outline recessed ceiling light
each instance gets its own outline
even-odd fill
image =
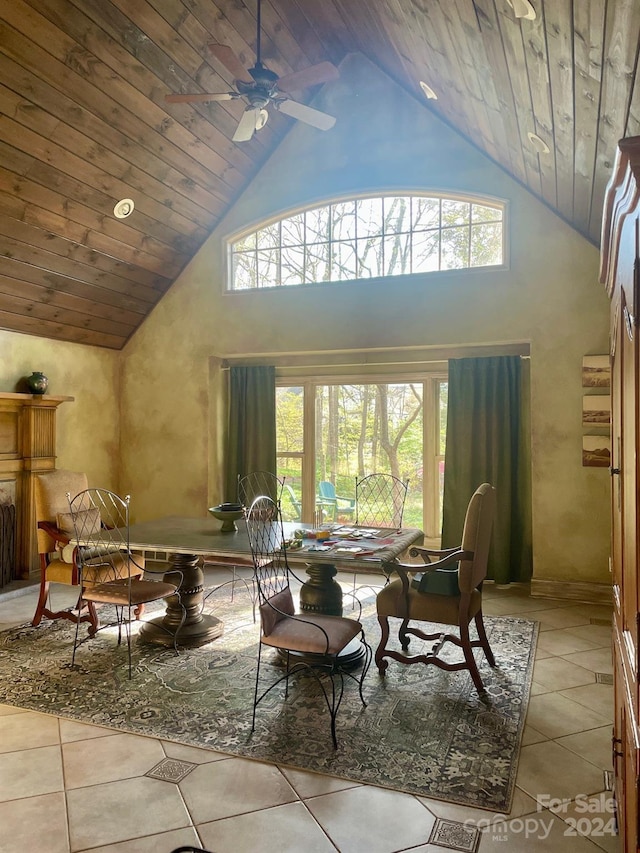
[[[527,136],[533,147],[536,149],[538,153],[544,154],[548,154],[550,151],[550,149],[546,142],[536,134],[532,132],[528,132]]]
[[[116,218],[123,219],[129,216],[134,211],[134,200],[126,198],[117,202],[114,208],[113,212]]]
[[[513,9],[516,18],[530,20],[536,20],[536,11],[529,0],[506,0]]]
[[[419,85],[427,98],[437,100],[438,96],[430,86],[423,81],[419,81]]]

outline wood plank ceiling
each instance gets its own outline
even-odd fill
[[[276,113],[248,144],[231,141],[244,106],[241,101],[197,104],[166,104],[167,92],[223,92],[232,88],[232,75],[207,49],[211,40],[230,46],[245,66],[254,64],[256,0],[0,0],[0,328],[115,349],[122,347],[167,289],[290,126],[292,120]],[[531,0],[537,14],[535,20],[516,19],[509,0],[262,0],[262,59],[279,76],[325,60],[338,64],[348,52],[362,52],[496,161],[590,240],[598,245],[603,197],[619,137],[640,135],[640,85],[637,72],[640,23],[639,0]],[[113,217],[113,206],[120,198],[135,198],[135,215],[122,221]],[[549,154],[538,154],[527,137],[531,131],[549,145]],[[439,96],[427,102],[418,85],[423,79]]]

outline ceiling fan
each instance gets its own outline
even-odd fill
[[[322,130],[328,130],[335,125],[335,117],[293,100],[288,95],[312,86],[336,80],[339,76],[337,68],[331,63],[326,61],[281,77],[265,67],[261,60],[261,0],[257,0],[257,18],[256,61],[253,67],[246,69],[229,46],[216,43],[209,44],[210,51],[234,76],[235,91],[216,93],[169,94],[164,97],[167,103],[199,103],[243,99],[247,104],[233,137],[234,142],[250,141],[256,131],[264,128],[269,116],[267,109],[270,105],[284,114]]]

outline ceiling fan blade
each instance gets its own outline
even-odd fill
[[[284,76],[277,81],[278,89],[285,92],[290,92],[301,91],[311,86],[334,81],[339,78],[339,71],[332,63],[325,61],[301,70]]]
[[[229,46],[217,43],[210,43],[209,48],[211,52],[231,73],[234,79],[250,83],[252,79],[249,73]]]
[[[249,141],[253,136],[258,124],[262,119],[261,115],[262,110],[259,108],[247,106],[242,116],[232,139],[235,142]]]
[[[236,92],[229,92],[228,93],[210,94],[201,93],[185,94],[170,94],[165,96],[165,101],[169,103],[203,103],[215,101],[216,102],[231,100],[240,97]]]
[[[336,118],[330,115],[317,110],[308,106],[289,99],[284,99],[274,102],[277,109],[286,114],[322,130],[330,130],[335,124]]]

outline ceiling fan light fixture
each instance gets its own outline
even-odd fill
[[[432,88],[428,84],[421,80],[419,82],[420,87],[427,98],[428,99],[438,100],[438,96]]]
[[[536,13],[535,9],[529,0],[507,0],[508,3],[514,11],[515,17],[519,19],[534,20],[536,19]]]
[[[546,154],[550,153],[550,149],[546,142],[543,139],[533,132],[528,132],[527,136],[530,142],[539,154]]]
[[[256,123],[255,130],[258,131],[262,129],[266,124],[269,118],[269,114],[267,110],[263,108],[259,112],[256,118]]]
[[[133,200],[129,198],[125,198],[116,203],[113,210],[114,216],[119,219],[127,218],[133,211],[135,206]]]

